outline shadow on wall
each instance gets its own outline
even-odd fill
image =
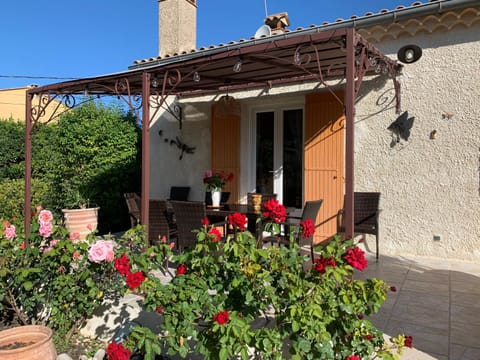
[[[390,145],[392,148],[402,140],[408,141],[413,124],[415,118],[408,115],[408,111],[404,111],[387,129],[392,132],[392,141]]]

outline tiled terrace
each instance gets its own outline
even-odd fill
[[[469,262],[453,261],[431,258],[399,256],[395,257],[381,256],[377,264],[373,256],[368,256],[369,266],[364,272],[357,275],[358,278],[377,277],[396,287],[398,292],[389,293],[387,300],[380,310],[373,318],[375,325],[387,335],[395,336],[402,333],[413,336],[413,349],[406,349],[400,359],[405,360],[447,359],[454,360],[480,360],[480,264]]]

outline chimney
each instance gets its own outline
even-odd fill
[[[287,31],[286,27],[290,25],[290,23],[288,17],[288,13],[284,12],[276,14],[270,15],[265,18],[265,25],[270,26],[272,35],[275,35],[283,33]]]
[[[159,56],[171,55],[185,51],[189,52],[196,48],[196,0],[158,0],[159,10]]]

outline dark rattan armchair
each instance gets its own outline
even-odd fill
[[[301,216],[287,216],[286,221],[282,223],[284,230],[282,234],[274,236],[264,236],[260,233],[261,238],[259,238],[259,245],[262,246],[266,243],[270,243],[272,245],[283,245],[288,246],[290,243],[290,231],[292,225],[297,225],[302,221],[310,219],[315,223],[320,208],[323,202],[323,198],[319,200],[306,201]],[[313,235],[309,238],[302,238],[301,232],[299,232],[294,234],[296,240],[302,248],[302,253],[308,252],[313,260]]]
[[[196,234],[191,230],[199,229],[202,225],[202,219],[206,218],[206,206],[204,202],[196,201],[170,201],[173,211],[178,231],[178,249],[181,251],[186,248],[193,246],[197,242]],[[221,222],[215,222],[214,226],[225,226],[225,221]]]
[[[380,192],[354,192],[354,234],[370,234],[375,236],[376,242],[376,259],[378,262],[379,252],[379,216],[380,210],[379,208]],[[345,233],[344,214],[344,209],[342,209],[338,212],[337,219],[337,233]]]
[[[163,235],[165,236],[168,242],[172,241],[177,239],[177,230],[175,225],[168,210],[167,203],[165,200],[149,200],[149,242],[153,244],[159,241]],[[135,193],[125,193],[124,195],[128,208],[131,221],[131,226],[132,228],[140,224],[142,224],[140,207],[141,197]]]

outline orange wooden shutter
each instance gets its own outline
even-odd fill
[[[211,145],[211,160],[212,168],[216,170],[222,170],[228,173],[232,172],[234,175],[234,180],[226,185],[224,190],[231,192],[229,200],[230,203],[237,203],[239,198],[238,190],[239,188],[240,166],[240,113],[236,114],[224,114],[218,111],[218,107],[214,104],[212,107],[212,123],[211,130],[212,140]]]
[[[343,105],[329,92],[310,94],[306,96],[305,117],[305,134],[304,155],[305,161],[304,188],[305,200],[324,199],[323,203],[320,209],[316,224],[322,224],[316,229],[314,241],[316,244],[333,236],[336,232],[336,213],[343,206],[344,182],[344,116]],[[338,98],[343,100],[343,93],[337,93]]]

